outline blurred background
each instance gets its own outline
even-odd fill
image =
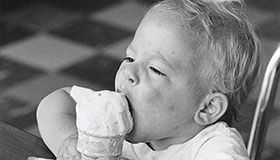
[[[156,0],[35,0],[0,0],[0,116],[0,120],[40,137],[37,127],[35,114],[38,104],[42,98],[55,89],[67,86],[78,85],[92,88],[96,90],[107,89],[114,90],[114,76],[123,57],[125,52],[125,48],[132,39],[137,26],[147,10]],[[238,129],[247,143],[252,120],[260,89],[265,68],[270,58],[276,49],[280,41],[280,0],[247,0],[247,13],[259,36],[262,44],[261,54],[263,55],[261,77],[255,89],[249,98],[243,109],[243,115],[238,123],[234,124]],[[280,160],[280,99],[277,93],[276,99],[266,140],[263,153],[263,159],[268,160]]]

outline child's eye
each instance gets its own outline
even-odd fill
[[[122,61],[134,62],[134,59],[130,57],[125,57]]]
[[[161,76],[166,76],[166,74],[165,74],[153,67],[149,67],[153,72]]]

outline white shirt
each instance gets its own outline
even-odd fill
[[[144,143],[132,144],[125,141],[124,143],[122,156],[131,160],[249,160],[245,145],[243,141],[241,136],[236,129],[228,127],[228,125],[224,122],[218,122],[214,124],[209,126],[196,135],[196,136],[184,143],[180,144],[173,145],[165,150],[161,151],[154,151],[148,146]]]

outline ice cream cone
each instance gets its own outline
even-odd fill
[[[81,159],[90,160],[98,159],[101,160],[108,160],[112,159],[116,160],[121,155],[123,146],[124,136],[132,130],[133,122],[128,108],[128,104],[125,97],[122,94],[110,91],[102,91],[96,92],[86,88],[78,87],[74,86],[71,91],[71,95],[77,103],[76,108],[76,114],[77,120],[76,120],[78,131],[78,140],[77,149],[81,154],[83,158]]]

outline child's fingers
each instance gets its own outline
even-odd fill
[[[27,160],[55,160],[53,159],[48,159],[44,158],[32,157],[28,157]]]

